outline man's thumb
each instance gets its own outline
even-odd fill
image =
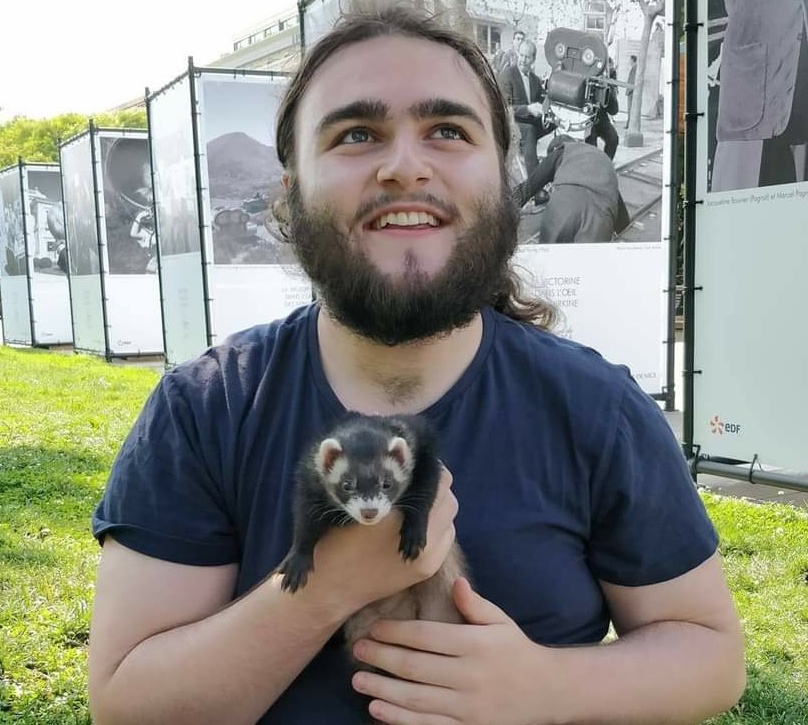
[[[454,582],[453,593],[454,602],[461,614],[468,623],[482,625],[504,623],[511,622],[510,618],[498,607],[490,601],[485,599],[473,590],[468,579],[461,577]]]

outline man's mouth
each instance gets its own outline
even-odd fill
[[[441,221],[431,214],[423,211],[410,211],[408,212],[391,212],[383,214],[371,222],[370,227],[375,230],[378,230],[390,227],[400,228],[413,227],[437,227],[441,225]]]

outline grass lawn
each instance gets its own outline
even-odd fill
[[[117,448],[159,375],[155,371],[114,366],[95,358],[34,350],[15,350],[0,346],[0,725],[72,725],[89,723],[86,693],[86,653],[95,566],[99,551],[89,532],[89,517],[98,499]],[[704,500],[719,530],[727,574],[747,632],[748,689],[740,704],[731,712],[710,721],[710,725],[808,725],[808,513],[775,504],[760,505],[704,494]]]

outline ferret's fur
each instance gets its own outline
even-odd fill
[[[425,546],[428,517],[438,489],[441,467],[437,454],[436,437],[424,419],[417,416],[371,416],[353,414],[313,444],[301,461],[297,471],[294,510],[294,537],[290,551],[277,570],[283,575],[281,586],[293,592],[305,585],[308,574],[313,567],[313,553],[316,543],[328,528],[353,523],[376,524],[395,507],[402,515],[399,549],[404,559],[414,560]],[[373,622],[380,618],[426,620],[459,623],[464,621],[453,603],[452,585],[459,576],[466,576],[466,568],[460,548],[455,544],[440,569],[432,577],[397,594],[370,604],[352,616],[343,627],[349,654],[356,641],[366,636]]]

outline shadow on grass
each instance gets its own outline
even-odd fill
[[[58,528],[86,528],[94,506],[100,497],[111,463],[111,458],[84,451],[79,451],[66,448],[21,446],[0,448],[0,509],[3,513],[2,522],[18,534],[39,535],[43,529]]]

